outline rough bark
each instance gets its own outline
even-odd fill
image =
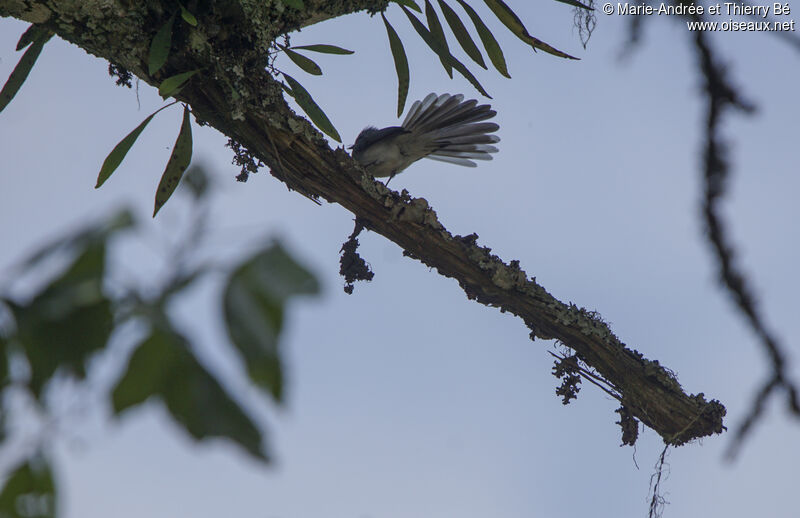
[[[387,0],[305,0],[306,10],[301,12],[284,7],[280,0],[228,0],[188,2],[200,22],[196,28],[177,23],[168,64],[154,78],[147,74],[148,45],[156,31],[178,9],[177,2],[149,0],[0,0],[0,14],[45,26],[64,39],[131,72],[155,87],[166,77],[189,70],[202,69],[177,96],[189,106],[198,121],[209,124],[241,144],[270,167],[272,175],[303,195],[339,204],[354,214],[367,228],[397,243],[410,256],[457,280],[470,299],[518,315],[531,330],[531,338],[556,339],[574,350],[579,360],[606,383],[607,389],[621,401],[624,415],[631,415],[653,429],[669,444],[682,444],[692,439],[722,432],[725,409],[718,401],[707,402],[702,395],[688,395],[669,371],[625,346],[594,313],[560,302],[520,269],[518,260],[507,264],[476,243],[477,236],[455,236],[447,231],[424,199],[393,191],[363,173],[343,149],[332,150],[318,132],[304,119],[294,114],[284,101],[280,85],[265,69],[270,42],[281,34],[315,22],[364,9],[383,9]]]

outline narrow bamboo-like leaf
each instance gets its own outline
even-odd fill
[[[198,23],[196,17],[181,4],[179,4],[181,11],[181,16],[184,21],[190,25],[196,27]]]
[[[482,86],[477,79],[469,70],[465,65],[456,59],[451,55],[449,59],[452,66],[457,71],[469,82],[483,95],[488,98],[492,98],[488,93]]]
[[[163,26],[158,31],[151,42],[148,60],[148,73],[152,75],[162,68],[165,63],[166,63],[171,45],[172,32],[175,16],[174,13]]]
[[[437,45],[438,49],[437,53],[444,68],[450,78],[452,79],[452,66],[447,58],[450,53],[449,48],[443,28],[433,7],[429,0],[425,0],[425,12],[428,25],[428,30]]]
[[[440,54],[447,62],[463,76],[483,95],[491,99],[491,97],[468,69],[459,61],[448,52],[444,55]],[[436,41],[424,25],[410,12],[406,8],[401,6],[401,7],[411,22],[416,31],[428,45],[432,49],[439,54],[440,50],[437,45]]]
[[[508,6],[503,0],[483,0],[505,26],[520,39],[534,48],[534,50],[539,49],[556,56],[571,59],[578,59],[557,49],[542,41],[530,35],[522,22],[519,18]]]
[[[414,0],[392,0],[395,2],[401,5],[401,6],[405,6],[415,10],[420,13],[422,13],[422,9],[418,6]]]
[[[505,77],[510,78],[505,59],[501,47],[491,32],[478,15],[467,3],[462,0],[457,0],[462,7],[471,19],[475,28],[490,59],[497,70]]]
[[[354,51],[353,51],[336,46],[327,44],[312,44],[314,45],[295,46],[290,49],[297,50],[304,50],[322,53],[330,54],[345,55],[354,54]]]
[[[190,115],[189,107],[184,107],[183,121],[171,155],[162,176],[156,194],[153,218],[166,202],[172,194],[180,181],[183,174],[191,162],[192,152],[192,137]]]
[[[102,164],[95,187],[99,188],[119,166],[130,149],[144,129],[157,113],[174,104],[173,102],[158,109],[141,122],[138,126],[119,142],[111,151]]]
[[[452,67],[448,67],[447,63],[447,56],[449,56],[449,51],[442,46],[440,40],[433,36],[426,26],[402,5],[401,7],[416,31],[434,53],[436,53],[443,65],[450,78],[452,78]]]
[[[15,96],[26,79],[42,50],[44,45],[52,36],[51,32],[48,31],[38,34],[36,38],[25,52],[0,91],[0,112],[2,112]]]
[[[564,3],[570,5],[588,10],[594,10],[593,8],[580,2],[576,0],[556,0],[556,1]]]
[[[467,55],[483,68],[487,68],[482,55],[455,11],[443,0],[438,0],[440,7],[447,22],[460,45]]]
[[[300,10],[305,8],[303,0],[282,0],[283,4],[288,6]]]
[[[327,116],[316,103],[306,89],[292,77],[284,73],[283,76],[289,84],[295,100],[316,126],[326,134],[338,142],[341,142],[341,138],[337,131]]]
[[[404,110],[405,103],[406,103],[410,80],[407,56],[401,41],[395,30],[388,21],[383,13],[381,13],[386,29],[395,66],[398,80],[398,97],[397,116],[400,117]]]
[[[281,46],[282,49],[291,60],[300,68],[310,74],[315,75],[322,75],[322,70],[313,60],[286,47]]]
[[[56,514],[56,490],[52,471],[46,459],[39,454],[27,460],[15,468],[8,476],[0,492],[0,516],[11,518],[54,518]]]
[[[159,86],[159,94],[164,98],[174,95],[192,76],[198,73],[202,69],[196,69],[191,71],[180,73],[165,79]]]
[[[252,419],[228,393],[215,377],[200,364],[192,353],[188,340],[163,323],[158,327],[154,327],[149,337],[140,344],[131,356],[125,373],[118,382],[112,393],[113,412],[118,415],[152,398],[162,400],[174,419],[196,440],[218,437],[227,438],[234,441],[257,459],[267,463],[268,459],[264,451],[262,432]],[[158,315],[160,320],[169,322],[167,315]]]
[[[35,24],[31,24],[21,36],[16,46],[16,51],[19,51],[26,47],[33,42],[41,37],[49,31],[41,26]]]

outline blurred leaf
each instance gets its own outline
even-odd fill
[[[316,103],[305,88],[292,77],[282,72],[291,89],[291,94],[299,105],[317,127],[336,141],[341,143],[341,138],[338,132],[323,111]]]
[[[53,33],[47,31],[42,32],[37,32],[31,46],[27,49],[14,69],[0,92],[0,112],[2,112],[18,92],[31,70],[43,48],[44,44],[52,37]]]
[[[580,8],[582,8],[588,10],[594,10],[593,8],[580,2],[576,0],[555,0],[559,2],[560,2]]]
[[[196,17],[181,4],[179,4],[181,11],[181,16],[183,20],[191,26],[196,27],[198,23]]]
[[[35,41],[45,36],[49,31],[49,30],[39,25],[31,24],[21,36],[16,46],[16,51],[19,51]]]
[[[130,149],[147,125],[158,112],[176,103],[170,103],[158,109],[141,122],[138,126],[119,142],[111,151],[102,164],[95,187],[99,188],[119,166]]]
[[[457,0],[462,7],[471,19],[489,57],[496,69],[505,77],[510,78],[505,59],[501,48],[491,32],[478,15],[467,3],[462,0]]]
[[[94,244],[105,242],[113,235],[119,231],[132,227],[135,223],[131,211],[124,209],[98,224],[94,224],[67,235],[41,247],[23,262],[26,269],[33,268],[44,259],[56,253],[72,251],[76,249],[84,249]]]
[[[171,46],[172,30],[175,18],[174,13],[163,26],[158,31],[151,42],[148,61],[148,71],[149,75],[153,75],[164,66],[167,60]]]
[[[395,66],[398,80],[398,95],[397,116],[400,117],[403,112],[407,98],[410,78],[409,75],[409,67],[407,57],[401,41],[395,30],[390,24],[383,13],[381,13],[386,29]]]
[[[314,45],[296,46],[290,48],[297,50],[305,50],[322,53],[330,54],[345,55],[354,54],[354,51],[342,48],[337,46],[325,44],[312,44]]]
[[[208,372],[194,357],[185,338],[171,329],[164,329],[162,324],[152,329],[150,335],[136,349],[130,359],[126,371],[113,390],[112,401],[114,412],[118,414],[153,397],[159,398],[166,406],[173,417],[194,439],[201,440],[211,437],[230,438],[258,460],[268,461],[263,448],[262,433],[245,412],[228,394],[213,375]]]
[[[54,518],[56,510],[56,491],[52,473],[48,463],[42,456],[38,455],[17,466],[7,479],[0,493],[0,518]]]
[[[184,106],[183,122],[166,167],[163,173],[158,187],[156,193],[153,217],[155,217],[160,209],[170,197],[179,183],[184,172],[190,164],[192,155],[192,137],[190,115],[188,107]]]
[[[207,194],[210,184],[209,175],[204,166],[196,165],[188,169],[184,177],[184,185],[191,190],[192,195],[197,199],[203,198]]]
[[[288,48],[284,46],[280,46],[289,58],[299,67],[308,73],[314,75],[322,75],[322,70],[313,60]]]
[[[279,338],[283,323],[285,306],[288,299],[300,294],[317,294],[320,288],[314,276],[300,265],[278,244],[273,244],[246,261],[233,272],[227,281],[223,299],[225,319],[229,337],[244,359],[248,374],[254,383],[271,394],[276,401],[282,401],[283,383]]]
[[[41,397],[42,389],[59,368],[63,368],[80,378],[86,377],[85,365],[91,354],[105,347],[113,327],[113,316],[110,303],[103,291],[106,245],[104,240],[88,242],[71,265],[28,303],[21,304],[11,301],[7,301],[16,322],[16,335],[12,337],[22,348],[28,361],[31,373],[29,387],[37,398]]]
[[[449,5],[442,0],[438,0],[440,7],[447,22],[460,45],[467,55],[483,68],[486,69],[487,67],[479,50],[458,16]]]
[[[201,71],[201,69],[196,69],[191,71],[180,73],[164,79],[159,86],[159,95],[165,99],[173,95],[177,94],[178,90],[194,75]]]
[[[201,266],[187,271],[179,271],[176,276],[169,280],[169,281],[160,294],[156,304],[163,306],[166,301],[171,297],[175,295],[179,295],[183,290],[188,288],[199,278],[203,275],[208,272],[209,268],[205,266]]]
[[[521,40],[530,45],[535,49],[539,49],[556,56],[571,59],[578,59],[557,49],[542,41],[530,35],[522,22],[512,10],[501,0],[483,0],[505,26]]]
[[[448,52],[444,57],[446,61],[472,84],[480,93],[489,98],[491,97],[468,69],[459,61]],[[430,33],[422,23],[410,12],[406,8],[401,7],[411,22],[416,31],[434,52],[438,54],[441,50]]]
[[[449,47],[444,33],[443,28],[433,7],[429,0],[425,0],[425,11],[429,33],[435,42],[437,48],[433,50],[439,55],[440,60],[448,75],[452,79],[453,75],[452,70],[452,66],[448,57],[450,54]]]
[[[0,323],[0,390],[1,392],[7,385],[9,381],[8,358],[9,352],[9,342],[6,336],[6,331]],[[2,408],[0,408],[0,444],[4,439],[4,424],[2,421]],[[0,317],[4,310],[5,302],[0,298]]]
[[[395,2],[401,5],[401,6],[405,6],[415,10],[420,13],[422,13],[422,9],[418,6],[414,0],[392,0]]]
[[[288,6],[300,10],[305,8],[303,0],[282,0],[283,4]]]

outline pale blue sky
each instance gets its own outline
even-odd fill
[[[374,234],[362,234],[360,251],[377,275],[345,296],[338,272],[338,250],[352,229],[352,216],[339,206],[318,207],[263,172],[239,185],[223,137],[211,129],[195,127],[195,158],[211,166],[217,183],[210,254],[238,258],[269,236],[277,236],[322,279],[323,297],[293,305],[284,342],[289,373],[288,408],[265,406],[241,380],[233,385],[267,425],[275,465],[264,469],[227,443],[192,444],[155,404],[110,425],[103,404],[91,399],[66,421],[55,447],[63,516],[68,518],[191,517],[337,518],[645,516],[649,480],[662,443],[653,431],[645,430],[636,448],[621,448],[615,401],[585,384],[577,401],[564,408],[556,396],[549,342],[530,342],[523,322],[467,300],[456,283],[403,256],[399,247]],[[719,286],[699,219],[702,104],[697,94],[701,86],[685,27],[662,16],[648,20],[642,46],[626,61],[617,60],[627,33],[625,19],[602,15],[586,52],[580,47],[569,7],[559,3],[510,2],[533,34],[583,59],[574,63],[535,53],[491,21],[509,63],[512,81],[491,72],[477,74],[493,98],[502,139],[496,159],[473,170],[424,160],[410,168],[390,184],[427,199],[452,233],[479,233],[480,241],[506,260],[519,259],[523,268],[558,298],[599,311],[623,341],[676,372],[685,390],[721,400],[728,407],[727,427],[737,427],[767,369],[764,356]],[[184,220],[186,205],[176,198],[151,221],[153,193],[180,123],[180,109],[167,110],[151,123],[122,166],[99,192],[93,189],[98,169],[108,151],[161,102],[151,87],[140,86],[140,110],[134,92],[114,86],[103,62],[58,39],[48,43],[24,88],[0,117],[0,272],[43,239],[108,213],[123,200],[134,208],[149,233],[122,248],[116,258],[128,274],[147,283],[166,268],[157,251]],[[731,116],[726,125],[735,165],[725,212],[743,266],[754,276],[759,303],[795,361],[799,336],[796,264],[800,264],[797,156],[799,53],[767,34],[718,32],[713,41],[730,63],[735,80],[761,108],[755,117]],[[734,464],[721,460],[730,433],[670,451],[666,516],[794,517],[799,430],[774,403]],[[309,89],[349,145],[363,126],[395,124],[396,80],[382,21],[361,14],[313,26],[292,38],[294,44],[331,43],[357,51],[354,56],[319,56],[325,76],[313,79],[283,60],[278,63]],[[218,347],[225,334],[211,299],[219,285],[207,282],[175,310],[216,369],[230,375],[238,366]],[[433,91],[478,95],[465,80],[450,80],[395,6],[388,15],[404,40],[412,68],[410,101]],[[4,80],[20,56],[12,50],[25,24],[0,20],[0,77]]]

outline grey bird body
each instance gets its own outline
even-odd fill
[[[489,134],[500,129],[496,123],[484,122],[497,114],[489,105],[478,105],[476,100],[463,101],[463,95],[429,94],[426,98],[413,104],[402,125],[378,129],[374,127],[365,128],[358,136],[352,148],[354,158],[375,177],[393,177],[421,158],[428,158],[470,167],[476,167],[474,160],[492,160],[492,154],[499,150],[491,144],[499,142],[499,137]]]

